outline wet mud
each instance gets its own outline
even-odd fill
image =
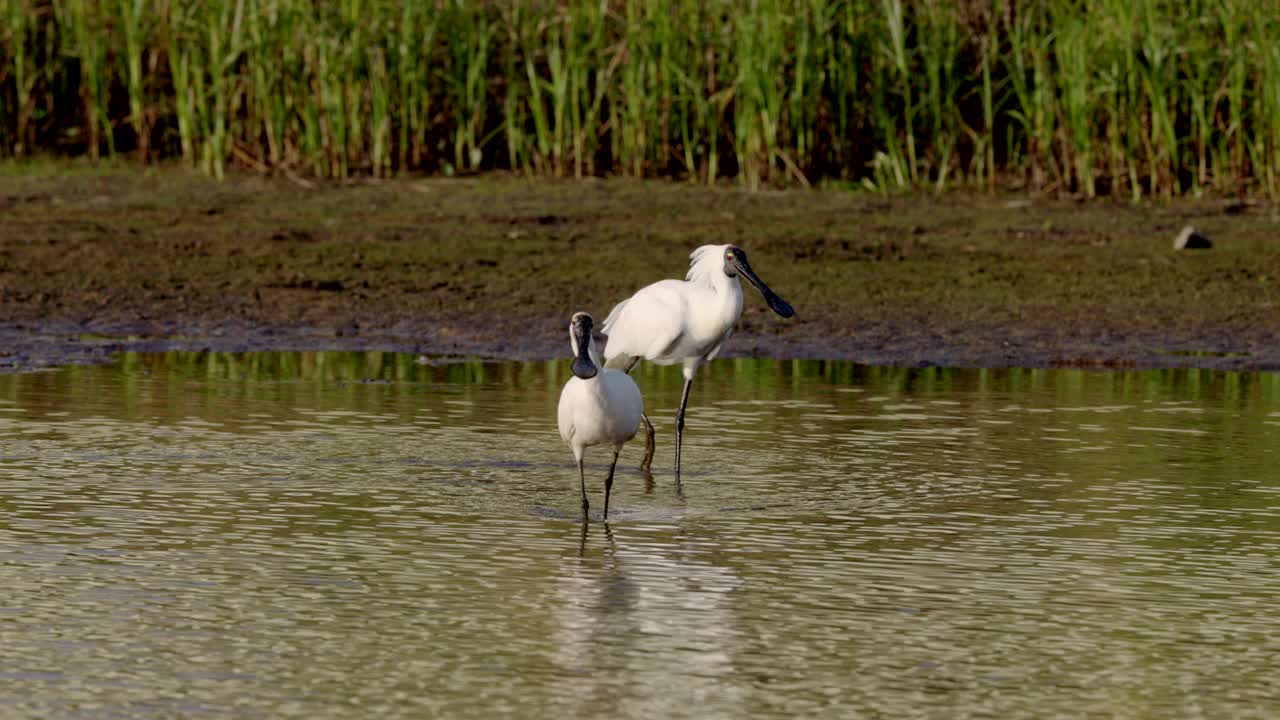
[[[1154,201],[1142,204],[970,193],[888,196],[833,190],[749,191],[630,180],[533,180],[510,176],[344,183],[303,187],[284,179],[243,176],[216,182],[178,169],[10,170],[0,175],[0,369],[22,371],[63,364],[107,361],[120,350],[382,349],[441,356],[525,359],[568,357],[567,322],[575,310],[604,316],[614,304],[650,281],[684,275],[689,251],[704,243],[734,243],[746,249],[759,275],[797,309],[790,321],[774,316],[751,287],[741,322],[725,349],[725,356],[843,359],[875,364],[917,366],[1279,369],[1280,361],[1280,208],[1265,202],[1222,200]],[[1194,225],[1213,241],[1211,249],[1174,251],[1173,240],[1185,225]]]

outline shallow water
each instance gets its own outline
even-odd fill
[[[794,717],[1272,716],[1280,698],[1280,575],[1280,376],[1185,371],[1143,372],[904,370],[816,362],[718,361],[696,383],[689,412],[683,489],[672,486],[670,425],[681,382],[675,369],[644,368],[639,378],[661,442],[651,482],[635,471],[642,444],[627,446],[608,524],[579,522],[576,469],[555,431],[554,408],[568,362],[431,365],[390,353],[124,356],[118,364],[0,378],[0,717]],[[592,513],[600,512],[606,452],[588,452]]]

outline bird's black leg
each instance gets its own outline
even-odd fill
[[[619,457],[620,449],[615,449],[614,455],[605,484],[606,491],[603,518],[607,522],[610,493],[613,482],[615,468]]]
[[[692,379],[687,379],[685,383],[679,408],[676,418],[676,430],[677,434],[675,452],[675,478],[678,485],[680,481],[680,467],[682,440],[682,436],[685,423],[685,412],[691,387]]]
[[[589,507],[585,485],[585,478],[583,460],[579,458],[578,465],[580,473],[582,506],[584,523],[587,522]]]
[[[642,413],[642,420],[645,427],[646,438],[645,449],[640,468],[643,472],[647,473],[650,471],[653,457],[656,449],[655,440],[655,429],[645,413]],[[638,364],[641,358],[633,358],[627,367],[625,371],[628,375]]]

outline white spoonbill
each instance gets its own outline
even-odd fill
[[[586,447],[606,444],[614,447],[613,459],[605,483],[604,517],[607,521],[609,498],[618,456],[624,444],[636,435],[643,415],[643,401],[636,383],[624,372],[599,367],[599,354],[591,337],[593,321],[589,314],[580,311],[573,316],[570,325],[570,338],[575,357],[571,369],[573,375],[563,387],[558,406],[558,426],[561,437],[573,451],[580,474],[584,521],[587,517],[588,507],[583,460]]]
[[[786,319],[794,315],[793,308],[769,288],[753,271],[743,250],[733,245],[704,245],[692,251],[690,268],[684,281],[668,279],[648,285],[614,307],[602,327],[608,339],[605,350],[606,366],[630,372],[642,358],[661,365],[683,364],[684,386],[676,421],[675,476],[679,483],[682,436],[685,413],[692,380],[698,368],[715,357],[742,313],[743,296],[739,275],[759,288],[771,310]],[[647,470],[651,464],[654,445],[654,429],[645,415],[646,449],[642,467]]]

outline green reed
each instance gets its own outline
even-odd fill
[[[42,152],[90,156],[132,153],[145,162],[173,158],[218,177],[230,166],[304,177],[386,176],[401,172],[467,172],[501,167],[533,174],[671,176],[706,183],[730,176],[748,186],[841,179],[879,190],[1008,182],[1047,190],[1127,196],[1280,191],[1280,12],[1249,0],[918,0],[488,0],[334,0],[0,0],[0,158]]]

